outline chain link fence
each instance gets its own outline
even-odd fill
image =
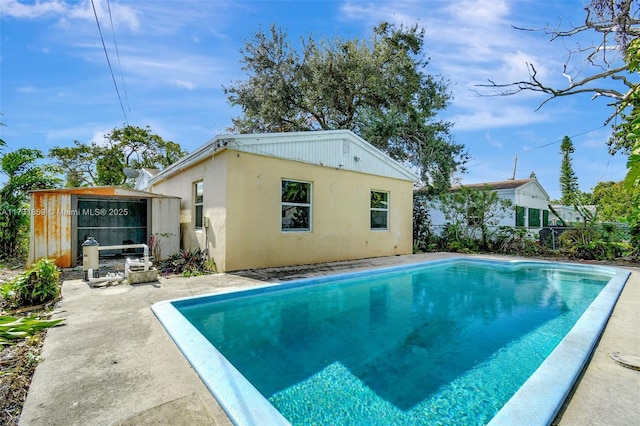
[[[560,248],[560,236],[567,231],[584,229],[584,225],[576,225],[578,226],[562,227],[558,226],[541,228],[539,232],[539,243],[554,250]],[[617,240],[622,241],[628,241],[630,237],[629,228],[628,224],[624,223],[615,222],[613,223],[601,223],[588,225],[591,229],[606,233],[611,235],[615,235]]]

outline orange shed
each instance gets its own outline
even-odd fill
[[[31,192],[30,212],[30,244],[27,265],[41,258],[53,258],[59,267],[75,267],[82,255],[81,243],[91,235],[103,246],[112,245],[148,243],[153,235],[158,243],[162,245],[162,257],[166,257],[179,251],[180,231],[180,198],[125,188],[109,186],[104,187],[70,188],[38,190]],[[107,251],[100,255],[110,255]]]

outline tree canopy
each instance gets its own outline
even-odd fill
[[[623,182],[616,182],[610,181],[608,182],[599,182],[593,189],[592,201],[597,207],[599,219],[606,222],[620,222],[627,221],[630,216],[637,208],[633,201],[634,193],[639,189],[627,188]]]
[[[486,248],[488,244],[490,228],[496,226],[513,211],[513,204],[510,200],[499,197],[497,192],[490,186],[485,186],[481,189],[462,186],[458,190],[439,194],[438,205],[450,227],[449,232],[456,233],[455,239],[480,237],[482,247]]]
[[[148,125],[144,128],[128,125],[121,128],[116,128],[104,136],[104,140],[100,142],[94,141],[87,145],[76,140],[73,146],[67,147],[54,147],[49,152],[49,157],[55,160],[62,170],[66,178],[66,186],[71,187],[101,185],[120,185],[131,184],[124,172],[125,168],[137,169],[146,168],[163,169],[187,154],[177,143],[163,140],[159,135],[153,133]]]
[[[0,158],[0,175],[4,175],[6,182],[0,189],[0,257],[12,257],[20,255],[23,241],[20,237],[28,230],[29,218],[28,191],[55,187],[60,184],[60,180],[55,177],[57,170],[53,166],[38,164],[44,157],[41,150],[22,148],[15,151],[4,153]]]
[[[373,29],[373,37],[369,40],[335,38],[317,41],[310,37],[303,40],[300,52],[291,46],[284,31],[273,24],[268,32],[257,32],[241,51],[243,68],[249,75],[247,80],[235,83],[224,89],[230,103],[243,109],[242,116],[234,118],[232,131],[244,133],[348,129],[359,135],[395,159],[419,170],[425,185],[441,189],[448,188],[452,174],[457,170],[463,171],[468,157],[463,145],[455,143],[450,133],[452,124],[436,119],[436,114],[448,106],[451,96],[443,79],[424,72],[428,62],[424,57],[424,31],[415,26],[398,28],[388,23],[381,23]]]

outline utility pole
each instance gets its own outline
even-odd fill
[[[516,153],[514,160],[514,163],[513,172],[512,176],[510,180],[515,180],[517,166],[517,162],[518,158]]]

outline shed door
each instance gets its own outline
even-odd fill
[[[94,237],[102,246],[146,243],[148,234],[147,223],[147,199],[94,199],[78,199],[77,242],[79,256],[82,252],[81,244],[90,236]],[[100,251],[101,256],[118,254],[122,253],[122,249],[113,251]]]

